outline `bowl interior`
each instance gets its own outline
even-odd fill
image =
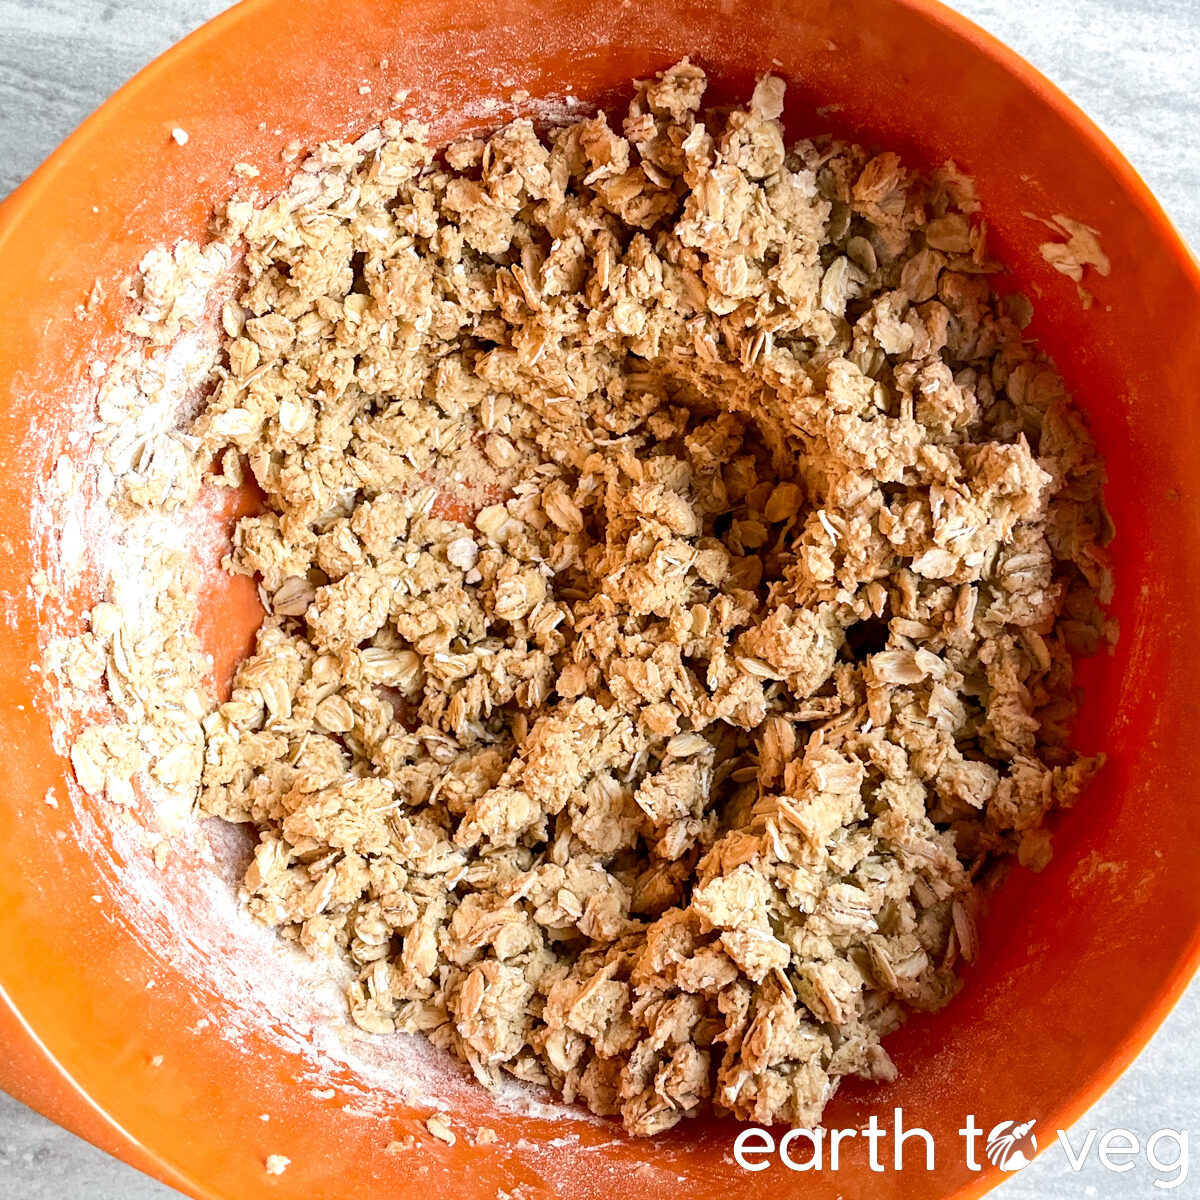
[[[1,236],[0,315],[8,350],[0,374],[0,476],[6,499],[0,554],[9,632],[2,645],[0,842],[13,866],[0,877],[0,1025],[17,1047],[5,1081],[74,1127],[198,1197],[257,1195],[269,1153],[292,1159],[274,1193],[346,1200],[444,1189],[487,1200],[521,1185],[523,1196],[748,1195],[762,1183],[732,1163],[733,1125],[693,1121],[651,1144],[628,1141],[614,1124],[512,1098],[496,1103],[454,1065],[399,1036],[380,1049],[339,1033],[340,1005],[220,906],[239,846],[216,838],[212,857],[182,852],[164,873],[145,854],[142,812],[123,820],[77,791],[50,728],[51,704],[39,670],[39,631],[70,628],[98,597],[86,570],[70,593],[41,607],[27,584],[48,553],[75,553],[46,526],[41,487],[61,454],[79,457],[95,389],[89,363],[112,353],[127,304],[120,287],[147,248],[202,236],[208,212],[238,186],[232,163],[253,162],[268,193],[287,178],[281,147],[358,133],[403,108],[430,124],[439,141],[523,113],[544,121],[624,101],[627,83],[689,55],[711,73],[710,100],[743,99],[767,69],[788,80],[792,134],[834,129],[931,167],[951,159],[975,180],[996,252],[1037,308],[1033,328],[1090,418],[1109,467],[1120,639],[1114,652],[1086,663],[1079,746],[1107,751],[1112,761],[1056,835],[1054,862],[1038,877],[1019,871],[990,907],[982,958],[959,998],[938,1016],[915,1018],[887,1043],[901,1073],[892,1085],[846,1086],[825,1114],[829,1127],[858,1127],[874,1112],[889,1129],[893,1107],[936,1137],[936,1170],[871,1174],[863,1152],[844,1156],[839,1170],[796,1176],[773,1164],[768,1178],[807,1195],[944,1196],[979,1193],[997,1177],[965,1167],[956,1131],[969,1113],[983,1126],[1035,1117],[1047,1132],[1075,1118],[1143,1044],[1194,968],[1200,927],[1200,847],[1191,832],[1200,743],[1191,730],[1191,659],[1198,641],[1200,285],[1196,267],[1138,179],[1084,119],[1027,67],[956,17],[919,0],[780,0],[756,5],[686,0],[618,7],[604,0],[426,0],[250,0],[188,40],[112,100],[9,204]],[[244,651],[259,617],[253,585],[208,572],[200,627],[220,677]],[[1045,218],[1062,212],[1099,230],[1113,273],[1085,279],[1092,304],[1040,257]],[[215,564],[240,497],[209,509],[195,545]],[[443,1106],[460,1136],[453,1148],[427,1137],[420,1121]],[[99,278],[108,298],[82,321],[74,312]],[[475,1146],[464,1134],[486,1124],[499,1133],[497,1144]]]

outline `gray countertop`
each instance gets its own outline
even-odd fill
[[[1071,95],[1103,127],[1143,175],[1193,246],[1200,246],[1200,0],[951,0],[953,6],[1007,42]],[[0,0],[0,196],[19,184],[68,132],[155,55],[227,6],[222,0]],[[126,1167],[0,1093],[0,1200],[165,1200],[178,1194]],[[1200,1123],[1200,985],[1197,981],[1130,1070],[1077,1126],[1073,1143],[1078,1147],[1089,1130],[1131,1129],[1143,1140],[1159,1129],[1180,1129]],[[1200,1163],[1182,1185],[1169,1190],[1154,1184],[1175,1178],[1177,1170],[1157,1171],[1140,1155],[1129,1172],[1117,1175],[1100,1164],[1094,1147],[1078,1174],[1057,1145],[1001,1187],[1004,1200],[1124,1200],[1161,1195],[1200,1196]],[[1164,1162],[1175,1155],[1169,1142],[1159,1149]]]

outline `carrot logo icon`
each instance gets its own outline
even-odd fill
[[[1031,1132],[1036,1121],[1031,1120],[1018,1124],[1012,1121],[1001,1122],[990,1131],[986,1145],[987,1157],[994,1165],[1007,1172],[1016,1171],[1028,1165],[1037,1151],[1037,1137]]]

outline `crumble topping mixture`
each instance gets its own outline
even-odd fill
[[[650,1136],[708,1108],[765,1124],[816,1125],[841,1076],[892,1077],[883,1039],[910,1009],[944,1005],[978,951],[975,906],[1011,856],[1037,870],[1050,859],[1046,814],[1072,803],[1099,763],[1071,751],[1072,656],[1093,652],[1109,631],[1099,606],[1110,597],[1102,464],[1058,374],[1021,335],[1029,302],[998,297],[974,190],[951,166],[920,178],[897,158],[826,138],[785,145],[781,80],[763,77],[746,109],[701,112],[705,75],[686,61],[637,89],[619,130],[602,115],[540,135],[526,120],[434,152],[420,126],[388,123],[351,145],[324,145],[286,193],[260,209],[236,199],[213,246],[147,259],[137,333],[159,347],[200,321],[198,296],[245,251],[207,401],[182,429],[165,422],[122,440],[156,367],[155,351],[104,381],[100,417],[110,431],[108,492],[117,511],[179,515],[208,483],[261,488],[263,511],[239,522],[229,568],[256,577],[269,614],[225,704],[204,699],[185,561],[161,555],[166,593],[131,635],[119,594],[93,609],[90,632],[51,649],[59,671],[77,682],[104,678],[121,721],[90,725],[72,754],[83,787],[129,804],[136,771],[195,793],[204,812],[253,826],[258,841],[244,887],[251,912],[309,951],[354,963],[348,1010],[364,1031],[419,1031],[464,1059],[486,1087],[507,1070]]]

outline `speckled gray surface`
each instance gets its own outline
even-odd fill
[[[1004,40],[1068,92],[1104,128],[1144,176],[1193,246],[1200,246],[1200,0],[954,0],[952,5]],[[0,0],[0,196],[19,184],[69,131],[139,68],[186,33],[227,6],[217,0]],[[176,1195],[0,1094],[0,1200],[167,1200]],[[1200,984],[1196,982],[1135,1064],[1078,1125],[1073,1140],[1078,1147],[1088,1129],[1129,1128],[1142,1138],[1162,1128],[1183,1129],[1200,1121]],[[1001,1200],[1129,1200],[1160,1195],[1200,1196],[1200,1161],[1183,1184],[1170,1190],[1154,1185],[1176,1177],[1176,1170],[1157,1171],[1140,1155],[1127,1173],[1112,1173],[1099,1164],[1094,1146],[1082,1170],[1073,1171],[1062,1148],[1056,1145],[999,1189]],[[1170,1160],[1172,1148],[1164,1143],[1159,1157]]]

